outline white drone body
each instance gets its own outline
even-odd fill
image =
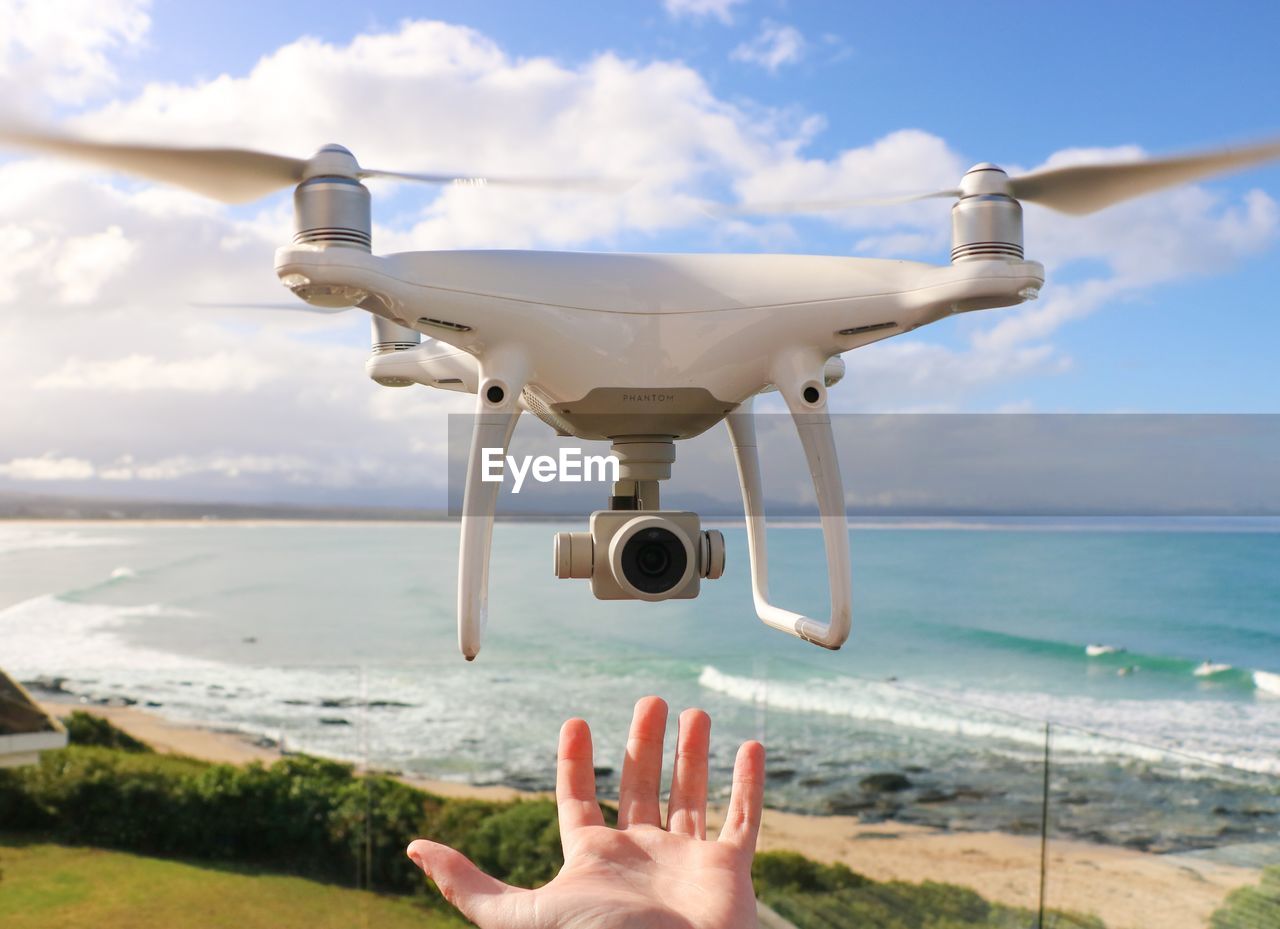
[[[304,244],[277,251],[277,274],[303,299],[348,299],[385,321],[432,337],[420,344],[383,342],[367,364],[371,378],[388,386],[419,384],[460,388],[476,394],[476,414],[461,521],[458,603],[459,647],[469,660],[478,653],[485,618],[489,549],[499,485],[481,480],[483,449],[507,448],[522,408],[546,411],[553,428],[587,439],[606,438],[614,442],[688,439],[727,418],[742,485],[755,609],[764,623],[828,648],[839,648],[850,634],[851,598],[844,494],[827,407],[828,359],[963,310],[1017,304],[1034,295],[1044,280],[1040,264],[1017,260],[976,260],[940,267],[905,261],[781,255],[636,255],[532,252],[421,252],[379,257],[346,245]],[[828,566],[831,615],[818,620],[773,605],[769,600],[761,479],[751,418],[752,399],[771,385],[781,393],[797,423],[819,504]],[[622,431],[599,434],[600,422]]]
[[[895,260],[793,255],[680,255],[572,253],[536,251],[436,251],[377,256],[371,252],[370,197],[360,179],[380,175],[432,182],[475,182],[480,179],[367,171],[341,146],[327,146],[307,160],[228,149],[182,149],[89,142],[43,132],[0,130],[0,141],[86,158],[237,203],[295,183],[295,241],[276,252],[276,274],[297,297],[322,309],[357,306],[374,315],[374,346],[367,373],[384,386],[423,385],[475,393],[475,415],[461,519],[457,612],[459,648],[469,661],[477,656],[485,623],[490,541],[500,484],[481,479],[485,450],[506,450],[522,410],[529,410],[560,434],[610,441],[623,466],[610,509],[638,511],[635,526],[671,522],[689,558],[676,550],[684,582],[720,575],[724,544],[718,533],[680,534],[695,514],[665,513],[658,508],[658,482],[670,476],[675,444],[727,420],[742,490],[755,609],[764,623],[828,649],[839,649],[850,633],[852,603],[844,494],[828,410],[827,389],[843,375],[842,353],[961,312],[1014,305],[1036,297],[1045,277],[1041,264],[1023,259],[1021,199],[1081,214],[1156,189],[1280,156],[1280,143],[1155,161],[1051,169],[1013,178],[990,163],[974,166],[955,190],[923,195],[953,197],[951,264],[942,266]],[[829,582],[829,614],[816,619],[770,602],[762,484],[752,416],[753,397],[771,388],[780,392],[793,418],[808,462],[823,531]],[[557,537],[556,568],[560,577],[590,577],[604,570],[601,541],[583,532]],[[615,565],[608,590],[639,599],[666,599],[630,587]],[[829,202],[756,207],[746,212],[845,207],[851,203]],[[488,179],[489,183],[566,185],[582,182]]]

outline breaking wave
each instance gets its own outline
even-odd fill
[[[1253,672],[1254,683],[1257,690],[1263,693],[1274,696],[1280,696],[1280,674],[1258,670]]]
[[[25,551],[38,550],[128,546],[134,543],[129,539],[84,533],[73,530],[36,528],[20,525],[0,526],[0,556]]]
[[[125,642],[118,633],[140,619],[159,616],[186,618],[196,615],[189,611],[159,603],[136,606],[122,606],[77,602],[48,594],[28,599],[0,610],[0,642],[4,643],[0,656],[7,670],[19,676],[97,674],[101,672],[145,668],[153,670],[212,666],[211,662],[187,658]]]
[[[917,689],[896,683],[847,678],[815,678],[805,681],[788,681],[733,675],[707,665],[698,677],[700,686],[735,699],[783,711],[820,714],[903,728],[965,742],[977,741],[993,749],[1002,745],[1038,750],[1044,746],[1043,720],[1058,724],[1051,737],[1058,761],[1136,760],[1195,765],[1223,765],[1258,774],[1280,775],[1280,718],[1263,703],[1169,700],[1100,700],[1087,697],[1054,697],[1046,694]]]

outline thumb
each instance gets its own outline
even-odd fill
[[[469,919],[483,927],[487,918],[492,920],[502,898],[521,893],[521,891],[485,874],[463,854],[447,846],[419,838],[411,843],[405,852],[437,885],[445,898]]]

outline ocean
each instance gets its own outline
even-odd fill
[[[656,604],[595,601],[586,582],[553,578],[550,539],[566,523],[503,523],[495,530],[489,624],[480,658],[469,665],[456,652],[454,614],[457,528],[450,523],[0,523],[0,666],[51,696],[87,702],[131,703],[175,719],[244,732],[302,750],[431,778],[542,789],[553,784],[555,735],[563,718],[582,715],[593,725],[602,793],[615,791],[627,720],[636,697],[655,692],[679,708],[700,705],[714,717],[712,777],[723,788],[739,740],[761,737],[770,753],[768,803],[809,813],[844,813],[947,827],[1032,832],[1039,826],[1046,728],[1050,722],[1052,825],[1059,834],[1164,851],[1275,841],[1280,833],[1280,532],[1257,526],[993,522],[855,524],[852,530],[855,632],[841,652],[827,652],[763,627],[752,610],[742,526],[726,523],[727,571],[695,600]],[[819,530],[798,523],[770,530],[774,600],[818,616],[825,612],[826,575]],[[873,774],[901,775],[893,791],[873,787]]]

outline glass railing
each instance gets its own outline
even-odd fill
[[[471,666],[455,661],[288,666],[178,663],[111,669],[27,682],[34,695],[61,714],[85,708],[159,748],[213,761],[260,761],[276,775],[240,773],[109,748],[47,753],[40,766],[0,773],[0,924],[26,929],[97,919],[130,889],[155,888],[131,925],[169,925],[167,913],[196,908],[222,924],[249,906],[277,907],[276,925],[456,925],[403,858],[404,843],[421,833],[459,843],[489,869],[524,884],[547,880],[558,866],[552,806],[534,802],[511,814],[505,802],[543,797],[553,788],[556,733],[563,718],[583,715],[593,728],[600,798],[616,801],[627,724],[635,698],[657,692],[671,703],[668,770],[678,709],[700,705],[712,715],[711,806],[724,805],[737,744],[758,737],[768,749],[766,805],[756,884],[772,925],[811,927],[1068,927],[1226,929],[1280,927],[1280,782],[1268,757],[1221,757],[1212,745],[1156,744],[1123,737],[1124,706],[1091,728],[1036,717],[1053,701],[1016,710],[898,681],[833,675],[813,664],[720,655],[714,665],[683,659],[541,660],[511,652]],[[349,762],[357,773],[305,760],[311,755]],[[80,726],[72,741],[112,742]],[[443,803],[409,792],[401,784],[451,798]],[[797,852],[811,863],[769,853]]]

